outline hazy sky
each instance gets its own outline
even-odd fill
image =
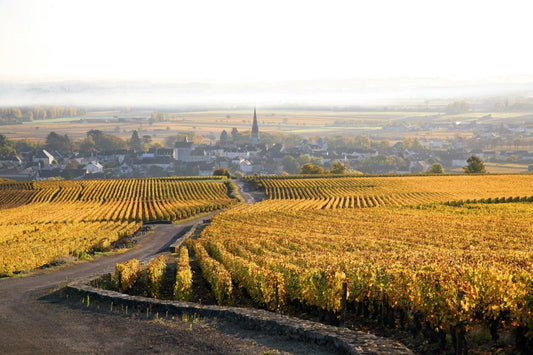
[[[54,1],[0,0],[0,79],[131,79],[239,81],[276,81],[302,79],[416,76],[469,79],[533,73],[532,22],[530,1],[470,1],[466,0],[400,1],[253,1],[249,0],[183,1]]]

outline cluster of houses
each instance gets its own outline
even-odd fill
[[[434,140],[420,140],[423,149],[398,149],[398,145],[376,149],[364,148],[352,149],[344,147],[333,149],[329,147],[326,139],[304,140],[296,146],[288,148],[281,144],[266,145],[260,141],[256,115],[254,111],[254,122],[249,142],[245,144],[236,144],[224,130],[216,144],[195,144],[187,139],[175,143],[174,148],[152,148],[147,152],[138,153],[127,149],[94,153],[88,156],[77,154],[66,157],[57,152],[52,152],[42,149],[29,155],[14,156],[8,159],[0,159],[0,177],[31,180],[107,178],[112,177],[138,177],[184,175],[211,176],[216,169],[224,168],[234,173],[249,174],[280,174],[287,170],[284,164],[284,158],[291,156],[296,160],[306,155],[313,162],[317,162],[326,169],[335,161],[340,161],[350,169],[362,170],[366,173],[423,173],[434,162],[441,163],[444,168],[457,168],[465,166],[469,156],[475,155],[486,161],[511,161],[526,164],[533,164],[533,151],[513,149],[505,150],[489,150],[472,147],[460,140],[452,143]],[[379,163],[379,157],[396,157],[401,163],[394,166]],[[369,164],[374,158],[377,163]],[[485,139],[479,135],[476,139]]]
[[[462,167],[466,165],[466,159],[472,155],[476,155],[486,161],[495,160],[504,160],[510,157],[522,163],[533,164],[533,151],[492,151],[460,149],[428,149],[413,151],[406,149],[400,152],[394,152],[392,147],[383,150],[371,149],[346,149],[339,151],[328,148],[327,140],[320,138],[313,142],[305,140],[297,146],[287,149],[281,144],[268,145],[264,144],[250,144],[236,145],[225,138],[213,145],[197,145],[187,140],[177,142],[174,148],[154,148],[140,154],[129,150],[120,150],[96,153],[90,156],[81,156],[61,157],[57,152],[51,153],[44,149],[38,150],[27,163],[19,156],[6,160],[0,160],[0,177],[34,180],[62,179],[82,179],[120,177],[137,177],[183,175],[198,175],[203,176],[212,175],[215,169],[224,168],[234,173],[239,172],[244,175],[257,174],[279,174],[284,172],[283,160],[287,155],[297,159],[302,156],[307,156],[327,168],[335,161],[343,162],[350,168],[357,169],[363,161],[382,155],[390,156],[399,154],[405,163],[392,172],[399,173],[424,173],[433,162],[440,162],[445,168]],[[367,173],[390,173],[390,167],[377,166]]]
[[[26,159],[25,154],[21,155],[12,156],[8,158],[0,158],[0,177],[22,180],[46,180],[62,178],[84,178],[88,176],[97,177],[104,177],[104,167],[99,161],[90,158],[74,157],[64,158],[57,151],[53,154],[45,149],[40,149]]]

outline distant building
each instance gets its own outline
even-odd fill
[[[185,139],[181,142],[177,142],[175,143],[174,152],[173,156],[175,160],[188,162],[191,161],[191,153],[195,145],[191,142],[189,142],[187,137],[185,137]]]
[[[245,174],[250,174],[253,172],[254,168],[252,163],[248,160],[242,157],[240,157],[235,159],[231,162],[235,165],[237,165],[239,170]]]
[[[39,181],[48,180],[55,180],[61,178],[62,172],[60,169],[51,169],[49,170],[38,170],[36,176],[35,175],[35,180]]]
[[[55,160],[54,156],[44,149],[42,149],[37,152],[33,158],[33,163],[38,163],[41,168],[45,169],[49,169],[52,165]]]
[[[87,172],[88,173],[94,174],[95,173],[99,173],[103,172],[103,165],[96,161],[91,161],[91,162],[84,167],[84,168]]]
[[[198,175],[201,176],[208,176],[212,175],[215,168],[215,164],[213,163],[200,163],[198,166]]]
[[[4,167],[12,167],[16,168],[21,167],[23,163],[22,159],[19,156],[13,155],[10,157],[4,158],[0,158],[0,165],[2,165]]]
[[[424,161],[411,161],[409,167],[409,171],[412,173],[423,173],[427,171],[429,167],[427,163]]]
[[[256,110],[254,106],[254,112],[252,128],[250,144],[253,146],[258,145],[259,143],[259,134]]]

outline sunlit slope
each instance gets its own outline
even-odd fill
[[[266,195],[273,200],[308,200],[301,204],[300,208],[346,208],[369,207],[388,205],[404,205],[486,198],[515,197],[533,196],[533,175],[527,175],[466,175],[420,176],[376,177],[345,177],[339,176],[314,178],[310,176],[302,177],[259,177],[255,180],[260,188],[264,188]]]
[[[432,330],[445,334],[458,324],[469,328],[477,324],[527,328],[533,321],[533,310],[530,303],[533,293],[533,204],[528,202],[517,203],[414,206],[389,206],[361,209],[317,209],[299,210],[293,207],[298,201],[267,200],[252,207],[240,206],[216,216],[197,241],[219,265],[229,272],[235,284],[246,289],[256,302],[273,309],[295,302],[332,312],[340,311],[343,281],[348,283],[349,300],[358,312],[371,313],[383,321],[412,322],[414,318]]]
[[[236,200],[229,198],[224,179],[180,178],[152,178],[150,179],[121,179],[77,181],[25,182],[10,182],[0,183],[0,274],[10,275],[15,272],[30,270],[69,256],[79,256],[88,251],[108,248],[111,243],[136,231],[143,222],[164,220],[173,221],[189,217],[199,213],[212,211],[234,204]]]

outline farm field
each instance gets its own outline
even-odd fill
[[[10,275],[14,273],[33,269],[70,256],[77,256],[95,249],[105,250],[112,243],[138,230],[143,222],[162,220],[175,221],[232,205],[236,201],[228,197],[226,186],[223,179],[179,178],[154,178],[150,179],[131,179],[43,182],[0,182],[0,274]]]
[[[485,166],[488,173],[499,173],[503,174],[524,173],[529,173],[529,164],[507,163],[500,163],[486,162]]]
[[[229,111],[198,111],[170,113],[168,119],[162,122],[148,122],[151,112],[146,111],[132,112],[110,111],[98,111],[88,112],[84,117],[72,117],[28,122],[21,125],[2,125],[2,133],[9,138],[16,139],[21,136],[30,139],[44,140],[50,131],[61,132],[68,132],[69,136],[77,138],[84,138],[88,130],[96,129],[128,139],[134,129],[151,136],[154,141],[163,143],[165,138],[174,135],[178,131],[193,131],[206,137],[211,136],[217,139],[223,129],[229,131],[234,127],[241,131],[250,130],[253,114],[252,110],[231,110]],[[388,121],[408,117],[429,114],[425,112],[380,112],[342,112],[320,111],[283,111],[269,110],[265,112],[258,111],[259,124],[262,131],[269,132],[293,133],[311,136],[322,134],[328,135],[344,133],[347,128],[356,132],[374,132],[381,129],[382,125]],[[350,127],[344,127],[337,124],[339,120],[347,122]]]
[[[80,139],[85,137],[88,130],[95,129],[129,139],[133,130],[137,130],[143,134],[150,135],[154,142],[164,143],[165,138],[175,135],[176,131],[192,131],[209,139],[216,140],[223,129],[229,131],[233,128],[243,131],[250,130],[253,113],[252,110],[213,110],[167,113],[168,118],[160,122],[148,122],[152,111],[91,111],[83,116],[42,120],[1,126],[2,134],[11,139],[25,138],[39,140],[44,140],[49,132],[67,133],[72,137]],[[458,115],[446,115],[438,111],[407,112],[401,111],[357,111],[293,110],[258,109],[258,122],[263,132],[271,132],[292,133],[308,137],[321,136],[346,135],[346,133],[361,134],[396,140],[414,136],[429,139],[441,139],[452,138],[457,132],[430,130],[412,132],[406,131],[387,131],[381,129],[389,123],[408,121],[417,121],[429,117],[440,116],[437,121],[453,122],[458,120],[469,121],[474,119],[490,122],[498,122],[502,120],[508,123],[523,120],[524,117],[530,117],[530,113],[493,113],[490,118],[485,117],[491,112],[469,113]],[[472,132],[462,132],[463,137],[472,137]]]
[[[459,322],[485,322],[527,327],[533,315],[527,304],[531,293],[532,271],[533,205],[529,203],[490,204],[467,204],[460,207],[445,206],[411,207],[387,207],[360,209],[314,210],[303,211],[276,208],[274,201],[263,201],[251,212],[242,206],[218,215],[197,241],[217,261],[226,269],[237,284],[248,288],[249,294],[257,296],[257,301],[273,308],[282,307],[285,303],[296,301],[332,312],[341,310],[342,283],[347,280],[349,287],[349,299],[353,306],[378,307],[385,312],[402,311],[408,316],[419,311],[431,328],[445,332]]]
[[[421,344],[435,352],[468,349],[524,351],[533,341],[533,175],[355,176],[323,176],[289,176],[251,177],[247,185],[264,191],[268,199],[254,204],[240,204],[219,214],[172,257],[175,268],[169,282],[166,261],[161,258],[154,259],[140,277],[139,262],[135,260],[119,264],[113,280],[123,292],[146,284],[146,294],[156,296],[163,287],[173,299],[184,300],[196,299],[199,286],[193,282],[200,278],[212,301],[222,305],[241,304],[291,314],[314,314],[325,322],[336,323],[344,312],[351,327],[361,321],[410,333],[412,344]],[[0,184],[1,213],[0,218],[0,274],[10,275],[44,265],[60,258],[102,248],[139,228],[142,222],[163,219],[177,220],[202,212],[232,206],[237,201],[229,198],[225,180],[191,178],[166,178],[23,183],[7,181]],[[169,285],[162,285],[164,274]],[[235,297],[246,298],[240,304]]]
[[[268,198],[272,200],[296,200],[300,203],[292,204],[292,208],[344,208],[371,207],[389,205],[399,205],[420,204],[458,200],[504,197],[516,197],[533,196],[533,175],[486,175],[482,176],[468,175],[446,175],[444,176],[353,177],[340,176],[336,177],[260,177],[252,178],[259,188],[264,189]]]
[[[453,115],[447,114],[435,108],[428,111],[350,111],[290,109],[285,110],[262,108],[258,108],[258,122],[262,132],[295,134],[307,137],[344,135],[348,133],[398,141],[408,138],[439,139],[452,139],[459,132],[451,130],[419,129],[415,131],[404,130],[400,131],[382,129],[388,125],[397,122],[415,122],[429,118],[437,122],[451,123],[456,121],[469,122],[475,120],[481,123],[505,122],[507,124],[526,122],[531,119],[531,112],[473,112]],[[11,139],[25,138],[44,141],[51,130],[60,134],[67,133],[71,138],[81,139],[86,137],[86,132],[94,129],[126,139],[130,138],[132,132],[136,130],[143,135],[150,135],[153,141],[163,144],[166,138],[176,135],[176,131],[194,132],[204,137],[204,143],[214,142],[223,130],[230,131],[235,128],[242,132],[249,131],[252,123],[252,110],[235,109],[221,110],[198,110],[165,113],[168,117],[163,121],[149,122],[152,111],[138,109],[133,111],[125,110],[88,111],[84,116],[38,120],[21,124],[9,124],[0,126],[2,134]],[[461,133],[462,138],[471,138],[473,133],[467,130]]]
[[[209,282],[219,304],[231,303],[235,288],[245,290],[256,306],[282,311],[295,308],[305,313],[316,311],[337,320],[343,310],[343,283],[347,284],[347,314],[351,317],[409,331],[414,336],[433,341],[441,351],[452,344],[458,349],[492,344],[495,348],[508,347],[522,351],[532,344],[533,318],[533,193],[532,175],[488,175],[479,176],[320,178],[261,178],[259,183],[267,189],[284,183],[285,193],[270,194],[270,199],[251,205],[241,205],[217,215],[197,240],[192,240],[189,246],[199,261],[204,276]],[[359,208],[355,205],[327,202],[349,196],[395,196],[398,203],[376,203],[373,208]],[[428,194],[419,199],[417,192]]]

